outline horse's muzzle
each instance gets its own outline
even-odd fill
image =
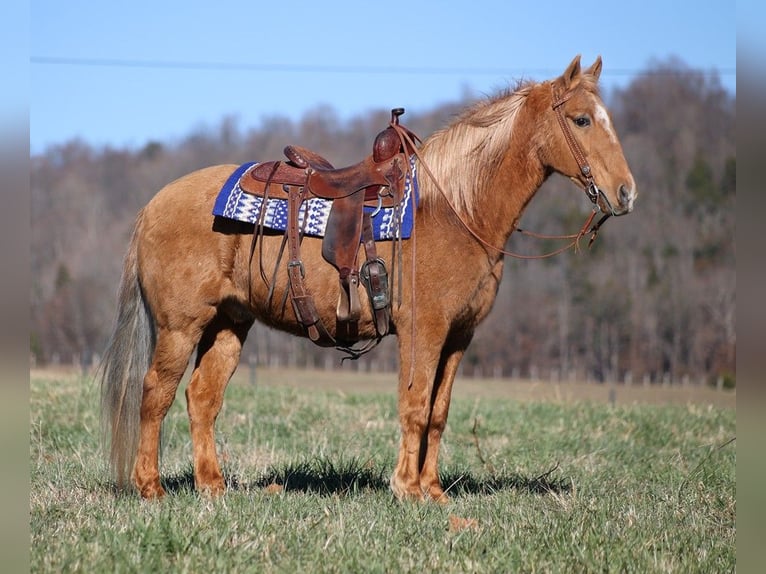
[[[617,195],[618,203],[619,208],[614,210],[614,215],[624,215],[631,212],[633,210],[636,193],[635,186],[623,184],[619,187]]]

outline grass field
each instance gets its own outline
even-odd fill
[[[32,372],[30,393],[31,567],[32,572],[729,572],[735,570],[736,492],[734,394],[688,390],[662,396],[649,390],[569,385],[556,386],[502,381],[458,381],[442,452],[442,478],[452,497],[447,505],[395,502],[387,486],[399,442],[394,377],[263,370],[252,387],[245,371],[234,378],[217,424],[219,444],[230,492],[212,501],[194,494],[185,402],[181,393],[166,421],[162,471],[169,496],[153,504],[112,491],[98,445],[98,392],[91,380],[71,375]]]

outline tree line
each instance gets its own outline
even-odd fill
[[[721,381],[734,384],[736,373],[736,248],[734,239],[736,187],[735,96],[722,88],[718,78],[689,69],[684,63],[673,59],[656,63],[625,87],[604,95],[640,191],[634,214],[607,222],[594,246],[543,260],[508,260],[494,309],[477,333],[463,363],[465,372],[539,378],[641,382]],[[151,141],[139,149],[95,147],[78,140],[62,142],[31,158],[31,357],[37,364],[89,362],[103,349],[113,324],[120,271],[136,212],[165,184],[186,173],[211,164],[280,158],[285,144],[295,143],[318,150],[338,165],[355,163],[387,120],[389,110],[377,110],[343,121],[332,107],[323,104],[296,121],[283,116],[264,117],[257,127],[241,126],[234,115],[174,142]],[[522,218],[521,227],[549,234],[575,233],[589,213],[591,203],[569,182],[554,176],[544,185]],[[242,357],[252,363],[321,367],[339,365],[339,354],[255,324]],[[422,113],[406,113],[403,122],[423,138],[442,126],[471,101],[469,96]],[[396,369],[396,344],[387,340],[355,368]],[[559,245],[554,241],[512,235],[508,248],[525,253],[543,253]]]

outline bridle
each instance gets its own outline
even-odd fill
[[[616,214],[608,198],[596,184],[584,152],[572,132],[563,111],[563,104],[571,98],[574,92],[570,91],[561,95],[553,82],[551,86],[552,98],[552,106],[565,139],[585,181],[584,187],[586,194],[593,204],[596,212],[603,212],[604,216],[597,224],[598,229],[607,218]],[[604,209],[598,200],[600,199],[608,209]]]

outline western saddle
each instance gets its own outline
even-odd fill
[[[398,122],[405,109],[397,108],[392,110],[390,125],[376,136],[371,154],[356,165],[337,169],[321,155],[299,146],[288,145],[284,150],[287,161],[281,160],[259,163],[245,173],[238,183],[243,191],[263,198],[262,216],[268,199],[282,199],[288,201],[288,217],[285,241],[289,250],[287,266],[290,298],[298,321],[312,341],[320,346],[337,347],[355,358],[367,351],[389,333],[391,304],[389,276],[382,259],[378,257],[373,233],[372,218],[381,207],[398,209],[404,195],[405,180],[409,167],[409,157],[414,151],[411,145],[419,138]],[[335,338],[330,334],[318,315],[312,296],[303,283],[305,271],[300,252],[303,231],[299,216],[303,201],[313,196],[330,200],[332,204],[322,244],[322,256],[339,271],[340,293],[336,311]],[[358,290],[360,280],[365,286],[371,303],[377,338],[372,344],[361,350],[351,347],[359,341],[358,328],[361,308]],[[366,258],[359,270],[357,259],[361,241]],[[254,242],[262,229],[255,231]]]

